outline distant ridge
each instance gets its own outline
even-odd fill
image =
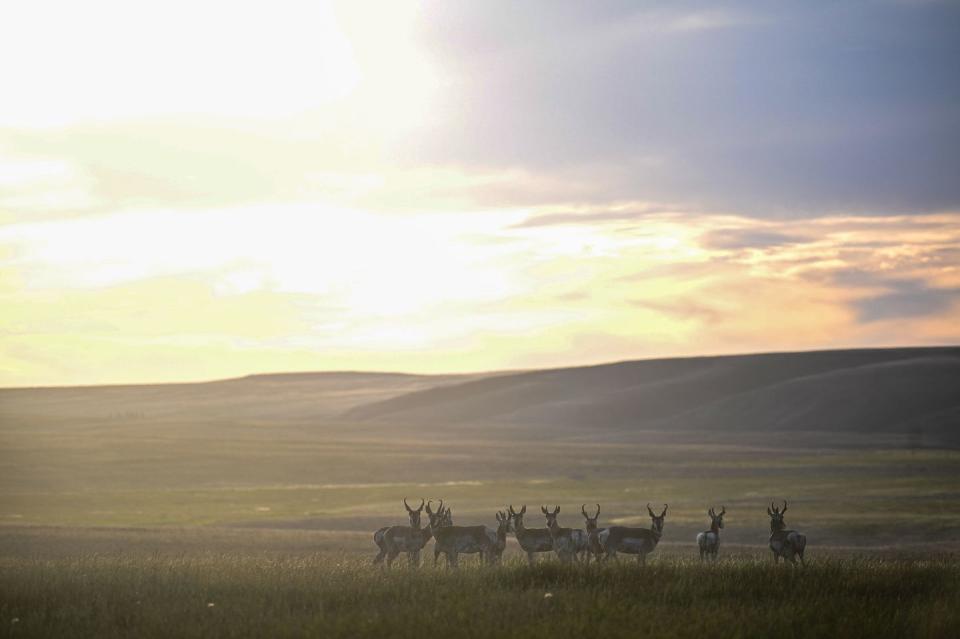
[[[841,350],[644,360],[506,374],[421,390],[350,408],[343,417],[354,420],[433,424],[505,423],[547,425],[559,435],[575,430],[590,432],[634,430],[845,431],[861,433],[900,433],[960,442],[960,347],[906,348]]]

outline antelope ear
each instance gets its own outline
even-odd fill
[[[773,515],[772,511],[771,510],[769,506],[767,509],[767,511],[768,515],[772,517]]]
[[[523,515],[526,511],[526,506],[527,505],[523,504],[521,510],[519,514]]]
[[[423,498],[421,498],[421,503],[417,510],[417,512],[419,512],[423,511],[425,503]]]
[[[548,514],[548,512],[545,506],[541,506],[541,510],[544,515]]]
[[[553,513],[554,515],[559,514],[560,510],[560,506],[558,505],[557,505]]]

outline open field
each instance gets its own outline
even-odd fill
[[[686,561],[658,560],[641,569],[632,564],[564,567],[552,562],[532,568],[514,562],[499,568],[468,567],[454,572],[429,568],[384,573],[349,554],[324,553],[277,558],[244,553],[180,557],[154,556],[106,557],[89,554],[55,561],[5,560],[0,575],[0,637],[156,637],[315,636],[332,637],[515,636],[692,637],[715,636],[754,637],[950,637],[960,620],[960,567],[954,562],[927,561],[821,560],[801,571],[748,560],[703,566]]]
[[[904,349],[888,355],[871,352],[790,361],[790,381],[758,382],[771,363],[765,358],[684,360],[671,363],[617,367],[465,377],[432,377],[344,373],[254,377],[208,384],[0,390],[0,636],[15,636],[363,636],[443,634],[577,636],[947,636],[957,623],[960,544],[960,453],[952,410],[956,349]],[[537,505],[560,504],[560,525],[581,527],[580,504],[602,504],[600,523],[649,526],[645,503],[670,503],[663,539],[644,569],[632,564],[566,568],[547,556],[533,570],[523,565],[511,534],[503,569],[478,569],[470,558],[460,573],[434,572],[429,544],[423,570],[398,569],[387,576],[371,567],[373,529],[406,520],[401,498],[445,499],[457,524],[494,524],[494,513],[508,504],[528,504],[527,526],[543,526]],[[622,410],[606,421],[600,409],[578,429],[543,418],[561,411],[564,394],[577,395],[577,406],[601,405],[613,373],[616,397],[658,394],[648,366],[677,373],[652,422],[639,403],[619,403],[638,413],[635,427],[626,427]],[[891,368],[914,388],[925,383],[939,403],[918,420],[893,410],[877,431],[861,420],[877,414],[871,383],[889,384]],[[787,525],[808,535],[807,570],[770,564],[766,505],[787,498]],[[723,504],[727,510],[719,565],[699,567],[694,537],[708,525],[706,509]],[[701,428],[671,427],[683,414],[683,388],[735,374],[742,378],[710,401],[697,401],[688,416]],[[816,403],[821,390],[839,384],[864,411],[845,412],[843,427],[819,427],[816,420],[839,399]],[[784,387],[811,391],[809,412],[795,402],[781,405]],[[702,423],[713,406],[720,421],[742,416],[750,427]],[[509,396],[518,412],[493,415],[485,406]],[[453,407],[477,407],[475,418],[445,421]]]

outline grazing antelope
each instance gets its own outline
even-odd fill
[[[647,503],[647,509],[652,521],[650,529],[615,526],[611,527],[598,534],[600,544],[606,554],[606,558],[615,558],[618,552],[637,555],[638,563],[644,564],[646,555],[652,552],[655,548],[662,536],[664,521],[668,507],[665,503],[661,515],[656,515]]]
[[[599,541],[599,533],[607,529],[598,527],[598,519],[600,512],[600,505],[596,503],[597,509],[595,514],[592,518],[585,509],[585,504],[583,504],[581,510],[585,520],[585,528],[587,539],[584,555],[585,562],[589,563],[591,557],[598,562],[601,560],[603,551]]]
[[[456,568],[458,564],[459,553],[479,553],[481,564],[495,553],[495,542],[489,535],[492,531],[485,526],[452,526],[452,516],[448,507],[446,515],[451,524],[437,527],[433,532],[436,540],[434,546],[434,565],[438,564],[439,554],[444,554],[446,558],[448,567]]]
[[[508,508],[508,512],[513,521],[513,529],[518,542],[522,549],[527,555],[528,561],[530,565],[534,565],[534,553],[548,552],[553,550],[553,541],[549,530],[545,528],[527,529],[523,523],[523,517],[526,511],[526,507],[524,504],[519,512],[515,511],[511,504]]]
[[[725,512],[725,507],[724,505],[718,515],[712,506],[707,512],[711,519],[711,525],[710,530],[699,533],[696,538],[699,549],[701,562],[706,556],[716,560],[720,544],[720,529],[724,528],[723,519]]]
[[[440,508],[436,513],[431,510],[431,502],[427,502],[425,510],[429,518],[429,526],[423,529],[406,526],[394,526],[387,528],[383,535],[383,546],[386,551],[386,565],[390,568],[394,559],[402,552],[407,552],[410,564],[419,567],[420,553],[425,545],[441,526],[443,521],[442,500]]]
[[[541,510],[545,516],[547,525],[553,544],[553,548],[561,562],[568,563],[579,558],[579,552],[585,551],[587,546],[587,534],[582,530],[561,527],[556,519],[560,511],[559,504],[552,512],[542,505]]]
[[[770,524],[771,535],[770,536],[769,545],[773,553],[775,564],[781,557],[796,565],[796,556],[800,558],[801,564],[805,565],[804,556],[806,541],[805,535],[793,530],[786,530],[783,516],[787,509],[787,503],[785,499],[782,510],[776,508],[772,502],[767,511],[771,519]]]
[[[380,551],[373,561],[374,565],[382,562],[387,554],[388,550],[384,542],[384,535],[391,526],[386,526],[377,530],[374,534],[374,542],[379,547]],[[403,502],[408,514],[410,524],[410,528],[418,530],[421,528],[421,513],[424,507],[424,502],[421,498],[421,503],[417,510],[409,507],[405,497]]]

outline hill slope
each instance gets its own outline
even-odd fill
[[[448,425],[490,423],[548,425],[556,435],[579,431],[590,436],[633,430],[843,430],[862,433],[895,433],[927,436],[941,441],[960,440],[960,347],[830,351],[651,360],[510,374],[418,391],[352,408],[345,415],[348,419]]]

